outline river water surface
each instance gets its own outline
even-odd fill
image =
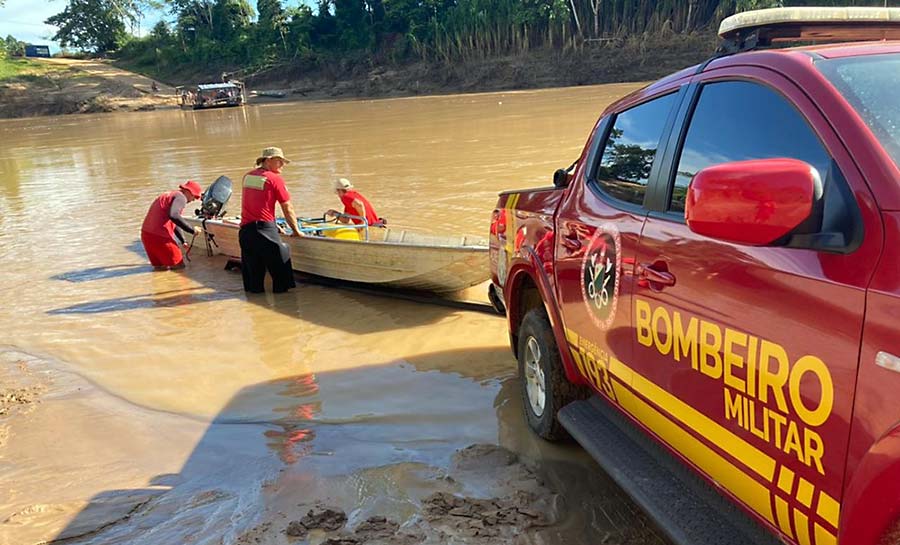
[[[153,273],[139,244],[139,227],[151,199],[190,177],[206,186],[222,173],[238,181],[264,146],[280,146],[293,161],[283,172],[298,214],[313,216],[339,204],[330,186],[335,177],[349,177],[391,223],[428,232],[484,235],[499,190],[549,185],[552,171],[574,161],[601,109],[637,86],[625,84],[567,89],[370,101],[270,104],[210,111],[167,111],[0,121],[0,352],[0,364],[43,393],[42,401],[5,424],[0,436],[0,543],[24,544],[71,537],[94,543],[228,543],[248,539],[244,531],[313,499],[335,503],[357,519],[376,513],[407,521],[457,449],[481,442],[510,448],[562,489],[572,514],[542,540],[546,543],[592,543],[605,536],[625,536],[629,509],[613,489],[608,503],[591,497],[607,485],[598,468],[575,446],[552,446],[535,439],[523,426],[515,367],[502,318],[303,284],[288,295],[246,298],[238,274],[225,272],[221,258],[207,258],[198,246],[186,271]],[[239,211],[238,192],[227,208]]]

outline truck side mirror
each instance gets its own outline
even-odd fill
[[[755,246],[771,244],[795,230],[813,214],[815,200],[822,195],[822,182],[815,168],[805,162],[793,159],[777,158],[731,162],[705,168],[694,176],[688,189],[685,210],[685,220],[693,232],[716,239]]]
[[[557,169],[553,175],[553,183],[554,187],[559,188],[564,188],[568,186],[569,182],[569,172],[565,169]]]

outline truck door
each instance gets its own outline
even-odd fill
[[[660,176],[636,256],[632,390],[682,430],[680,435],[650,428],[758,516],[782,532],[788,540],[802,544],[835,544],[864,310],[865,290],[880,247],[880,233],[862,231],[864,214],[874,214],[873,202],[850,156],[823,115],[794,83],[768,70],[744,67],[715,71],[697,77],[679,114],[665,160],[668,176]],[[712,239],[693,233],[684,222],[685,196],[692,176],[705,167],[728,162],[764,158],[792,158],[804,161],[815,169],[823,183],[818,219],[772,247],[750,247]]]
[[[667,127],[671,126],[680,96],[678,88],[660,95],[645,97],[635,105],[603,119],[597,126],[573,180],[558,210],[555,254],[557,296],[570,350],[581,374],[599,391],[609,397],[614,397],[609,368],[610,357],[629,358],[631,350],[631,311],[632,269],[646,210],[643,205],[649,180],[656,174],[657,152]]]

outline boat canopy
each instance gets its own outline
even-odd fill
[[[198,90],[203,91],[211,90],[228,89],[239,89],[239,87],[232,83],[218,83],[214,84],[201,84],[197,86]]]
[[[828,42],[871,41],[887,39],[900,39],[900,8],[860,7],[792,7],[755,10],[735,14],[723,20],[719,28],[718,35],[727,42],[748,42],[762,46],[777,42],[803,41],[812,42]],[[747,40],[751,35],[755,35],[755,39]]]

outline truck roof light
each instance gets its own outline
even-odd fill
[[[781,42],[843,42],[900,39],[900,8],[856,7],[795,7],[756,10],[739,13],[724,19],[720,25],[718,36],[724,40],[719,52],[732,53],[764,47]]]

